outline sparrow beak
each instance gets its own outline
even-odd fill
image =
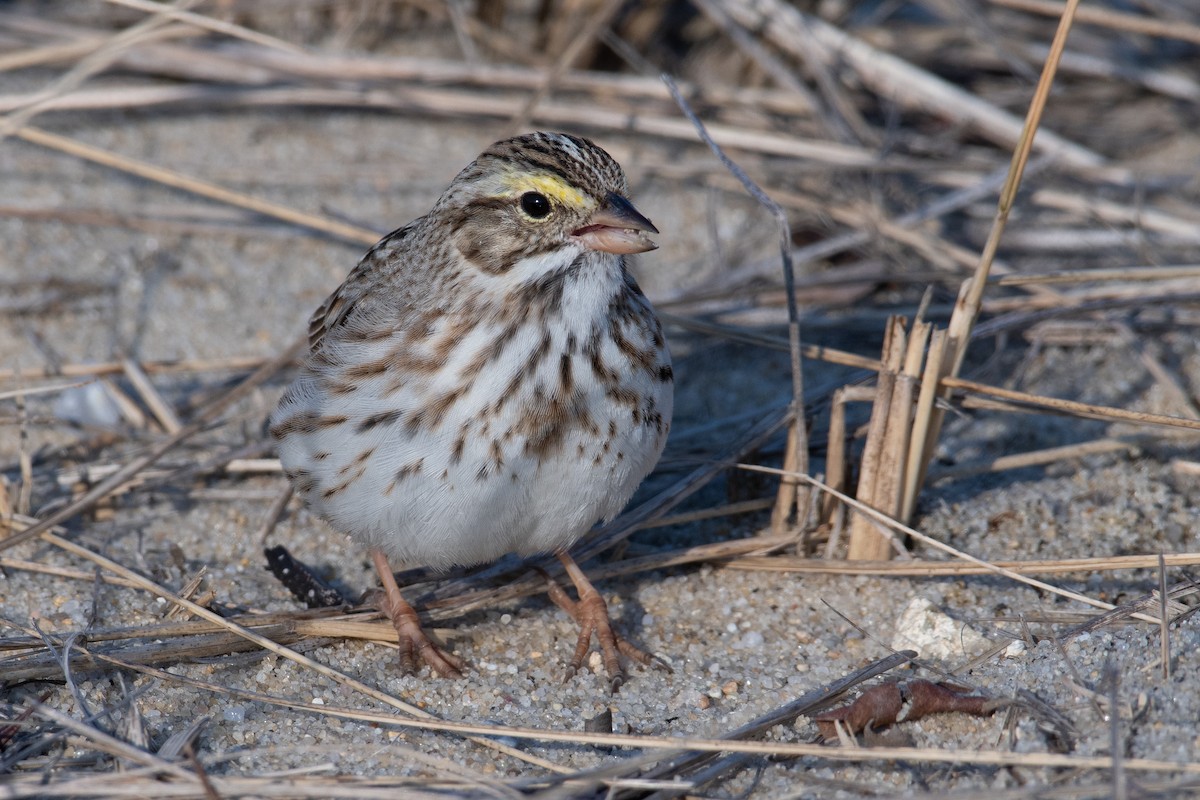
[[[659,246],[645,234],[659,232],[652,222],[635,209],[629,200],[615,193],[609,193],[604,203],[591,217],[586,225],[572,232],[572,236],[589,249],[616,254],[631,254],[649,251]]]

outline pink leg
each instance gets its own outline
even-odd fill
[[[548,579],[548,594],[551,600],[570,615],[579,624],[581,629],[572,658],[568,666],[567,679],[574,675],[581,667],[591,645],[591,638],[594,633],[599,642],[606,672],[610,678],[610,690],[615,693],[625,681],[625,675],[620,659],[622,655],[646,666],[659,665],[667,668],[665,663],[631,644],[613,631],[605,601],[573,559],[565,552],[559,552],[558,557],[576,588],[579,598],[578,602],[572,600],[557,582]]]
[[[385,554],[376,548],[370,553],[383,585],[383,592],[378,607],[392,622],[399,638],[401,669],[407,673],[416,672],[420,662],[427,664],[440,677],[461,677],[464,665],[461,660],[437,647],[424,633],[415,610],[403,598]]]

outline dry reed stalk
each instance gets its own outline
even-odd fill
[[[723,563],[724,567],[735,569],[790,572],[813,574],[861,575],[891,577],[940,577],[994,574],[994,570],[971,563],[944,562],[919,559],[906,560],[848,561],[836,559],[815,559],[779,554],[767,556],[739,556]],[[1170,567],[1194,567],[1200,564],[1200,553],[1176,553],[1172,554],[1110,556],[1019,561],[1007,560],[990,562],[995,566],[1023,575],[1048,575],[1158,568],[1160,561]]]
[[[300,630],[310,633],[315,630],[327,631],[325,628],[305,628],[308,624],[328,622],[343,622],[353,625],[381,617],[379,613],[371,611],[348,611],[338,608],[322,608],[271,612],[247,613],[222,618],[254,630],[269,631],[275,634]],[[119,643],[144,640],[184,639],[228,633],[227,626],[199,619],[180,619],[165,617],[166,621],[116,628],[94,628],[88,632],[88,644]],[[8,637],[0,640],[3,649],[36,652],[44,648],[45,641],[31,628],[24,637]],[[139,589],[142,584],[125,580],[116,576],[107,576],[113,584]],[[78,573],[85,580],[94,580],[94,573],[86,573],[81,570],[63,570],[64,573]],[[38,569],[34,566],[35,571],[47,571],[52,568]]]
[[[847,393],[854,387],[841,387],[835,391],[831,399],[829,429],[826,457],[826,483],[839,491],[846,491],[849,475],[849,467],[846,451],[847,440],[846,421],[846,405],[850,400]],[[835,495],[825,494],[820,502],[820,511],[818,519],[820,524],[830,524],[838,504]]]
[[[894,514],[893,503],[889,492],[896,484],[885,476],[894,475],[899,466],[888,446],[890,437],[896,435],[892,408],[898,372],[903,365],[907,343],[904,318],[892,317],[886,327],[883,348],[884,369],[878,372],[874,402],[868,425],[865,448],[861,459],[856,495],[859,502],[889,516]],[[891,541],[877,529],[872,519],[852,512],[850,516],[847,558],[851,560],[878,560],[887,558],[891,552]],[[908,408],[896,413],[902,413],[907,426]]]
[[[293,54],[232,46],[219,52],[175,45],[156,45],[139,50],[139,63],[122,63],[127,70],[152,73],[173,68],[171,77],[228,84],[263,85],[302,81],[324,84],[334,81],[379,83],[392,87],[402,84],[431,87],[455,85],[482,89],[492,93],[503,91],[534,92],[545,80],[545,69],[504,64],[471,65],[461,61],[438,58],[324,53]],[[591,95],[598,105],[616,100],[634,107],[650,103],[671,104],[671,97],[659,78],[606,72],[567,70],[558,77],[556,87],[561,91]],[[686,92],[720,109],[759,109],[773,113],[794,115],[812,113],[813,107],[790,90],[739,87],[735,89],[719,85],[696,86],[683,83]]]
[[[234,475],[280,474],[282,470],[278,458],[249,459],[241,458],[219,459],[200,466],[153,469],[144,469],[128,479],[124,484],[111,492],[111,496],[116,496],[149,484],[155,484],[171,478],[189,477],[198,478],[215,473]],[[55,475],[55,481],[61,488],[68,489],[79,486],[92,486],[125,469],[126,465],[114,463],[98,463],[60,469]],[[267,447],[257,444],[253,447]]]
[[[113,402],[126,424],[136,430],[145,430],[148,425],[148,421],[140,406],[112,380],[107,378],[100,378],[98,382],[103,388],[109,399]]]
[[[1107,9],[1084,6],[1077,11],[1076,15],[1079,22],[1140,34],[1200,44],[1200,26],[1179,19],[1161,20]],[[1050,0],[987,0],[995,5],[1040,15],[1061,18],[1068,9],[1068,5]]]
[[[918,316],[913,324],[903,367],[896,384],[897,395],[893,400],[893,418],[888,425],[897,427],[895,436],[890,444],[891,460],[895,463],[894,484],[889,491],[889,496],[893,498],[892,513],[903,522],[910,523],[912,509],[915,504],[909,497],[908,492],[911,482],[908,473],[912,459],[911,454],[914,441],[924,441],[914,437],[915,428],[921,427],[915,421],[916,407],[914,403],[933,329],[932,325]]]
[[[1116,268],[1101,268],[1057,271],[1039,273],[1029,272],[988,277],[989,284],[1004,286],[1021,286],[1035,283],[1050,284],[1068,284],[1098,282],[1134,283],[1148,281],[1166,281],[1179,278],[1191,281],[1200,278],[1200,265],[1186,265],[1154,266],[1136,266]],[[1104,287],[1111,292],[1114,287]],[[1130,286],[1130,290],[1136,290],[1134,286]]]
[[[940,381],[944,387],[963,390],[990,397],[996,397],[1085,418],[1165,426],[1169,428],[1189,430],[1200,430],[1200,420],[1136,411],[1032,394],[992,386],[960,378],[945,377]]]
[[[19,450],[18,454],[19,482],[16,489],[15,510],[17,514],[25,515],[29,514],[32,508],[33,475],[32,462],[32,456],[29,445],[27,408],[24,395],[18,395],[16,399],[18,423],[19,427]],[[6,524],[11,524],[11,515],[2,521]]]
[[[913,347],[905,317],[897,317],[891,322],[894,329],[886,359],[886,364],[893,375],[891,395],[881,452],[881,464],[876,470],[877,479],[870,493],[873,507],[882,510],[890,516],[896,516],[898,512],[898,488],[903,478],[904,460],[910,425],[912,383],[905,381],[904,370]]]
[[[1171,675],[1170,652],[1170,617],[1168,613],[1168,605],[1170,598],[1167,581],[1167,565],[1165,555],[1161,551],[1158,555],[1158,569],[1159,583],[1158,592],[1160,603],[1159,617],[1160,621],[1160,645],[1161,675],[1164,680],[1170,680]]]
[[[11,518],[15,512],[12,501],[9,495],[10,487],[7,478],[0,476],[0,526],[7,526]],[[4,559],[0,556],[0,568],[4,568]]]
[[[512,114],[512,99],[494,92],[414,86],[368,92],[318,87],[241,89],[201,86],[155,86],[76,91],[46,102],[46,111],[97,108],[147,107],[202,103],[224,107],[320,106],[368,109],[461,118],[507,119]],[[881,160],[878,155],[859,147],[745,128],[739,125],[715,122],[707,125],[710,134],[723,147],[808,161],[824,170],[855,169],[927,171],[938,166],[934,161],[892,156]],[[534,123],[596,129],[614,134],[647,136],[669,140],[694,141],[694,131],[685,120],[622,108],[606,108],[591,102],[543,102],[535,109]],[[28,137],[22,133],[21,137],[44,144],[50,136],[39,129]],[[29,98],[22,96],[5,98],[5,105],[18,106]],[[152,171],[159,169],[144,164],[139,170]],[[181,188],[192,188],[191,178]],[[85,146],[75,142],[74,149],[82,150]],[[139,174],[133,167],[120,167]],[[100,163],[115,158],[109,154]],[[274,211],[261,212],[278,216]]]
[[[1005,239],[1005,246],[1012,252],[1034,252],[1044,255],[1060,254],[1077,256],[1089,253],[1103,253],[1116,249],[1136,249],[1151,245],[1157,250],[1180,249],[1187,253],[1194,252],[1196,245],[1200,244],[1200,232],[1162,234],[1134,229],[1118,229],[1098,230],[1088,227],[1057,226],[1014,231]]]
[[[1037,205],[1075,213],[1084,221],[1099,221],[1115,226],[1137,226],[1138,230],[1181,236],[1191,236],[1195,233],[1196,221],[1141,204],[1132,205],[1090,196],[1082,196],[1053,189],[1039,189],[1032,194],[1030,200]]]
[[[20,397],[25,398],[38,395],[53,394],[88,385],[88,381],[63,384],[24,389],[26,388],[0,392],[0,400],[6,400]],[[28,379],[34,377],[25,370],[11,370],[12,376]]]
[[[66,43],[40,46],[16,52],[0,54],[0,73],[59,63],[68,63],[76,61],[94,50],[96,46],[93,39]]]

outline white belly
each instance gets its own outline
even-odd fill
[[[304,499],[334,527],[410,566],[444,567],[488,562],[510,552],[526,554],[567,547],[599,520],[617,515],[658,459],[665,441],[673,405],[668,355],[663,347],[652,369],[632,363],[611,339],[588,340],[597,329],[594,315],[562,315],[568,322],[546,339],[544,326],[525,326],[506,338],[505,325],[481,323],[464,336],[439,369],[424,372],[386,371],[355,382],[354,392],[336,391],[333,376],[345,375],[336,365],[304,374],[289,390],[272,419],[272,427],[307,416],[306,424],[292,424],[279,443],[281,461]],[[334,353],[345,363],[360,363],[433,345],[401,342],[399,332],[394,339],[343,345]],[[622,340],[650,348],[657,328],[639,330],[620,326]],[[472,373],[470,368],[497,341],[505,342],[498,355]],[[422,342],[438,342],[438,335],[426,335]]]

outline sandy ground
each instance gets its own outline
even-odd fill
[[[938,663],[951,670],[1008,636],[1031,639],[1084,607],[1001,578],[894,579],[798,576],[703,566],[652,572],[600,584],[625,631],[673,664],[674,674],[638,670],[615,697],[588,671],[561,682],[575,636],[571,620],[542,598],[510,603],[454,621],[453,649],[472,666],[461,681],[399,675],[390,648],[348,640],[307,649],[308,654],[444,718],[579,732],[587,719],[610,707],[616,732],[715,736],[886,654],[900,611],[922,597],[991,641]],[[127,218],[127,226],[0,218],[0,299],[13,304],[53,280],[95,283],[94,290],[35,313],[0,315],[0,368],[106,361],[126,355],[143,360],[273,355],[302,331],[309,313],[349,270],[362,250],[266,222],[11,139],[0,146],[0,193],[9,207],[107,211]],[[321,211],[385,231],[423,212],[452,175],[494,137],[495,127],[333,112],[252,112],[57,115],[40,120],[51,130],[299,208]],[[1196,550],[1194,485],[1173,475],[1168,460],[1187,451],[1159,446],[992,477],[933,484],[925,493],[915,527],[980,557],[1027,559]],[[1200,636],[1191,620],[1171,632],[1172,678],[1161,677],[1158,627],[1142,624],[1109,625],[1059,644],[1047,639],[957,673],[960,681],[999,699],[1030,692],[1063,715],[1069,753],[1108,754],[1111,742],[1102,675],[1107,664],[1119,678],[1121,755],[1192,763],[1198,756]],[[405,731],[237,700],[163,680],[130,679],[152,748],[202,715],[211,719],[199,741],[199,758],[217,775],[308,768],[339,774],[418,774],[425,769],[409,747],[493,777],[537,776],[541,770],[450,735]],[[74,520],[69,536],[172,587],[204,567],[219,603],[263,610],[295,609],[295,601],[265,570],[255,532],[283,479],[263,475],[138,492],[103,517]],[[721,448],[766,409],[786,401],[786,358],[672,331],[680,408],[664,465],[670,478]],[[809,758],[754,764],[714,790],[720,796],[829,798],[1013,789],[1072,778],[1044,769],[840,762]],[[707,191],[663,178],[641,177],[640,162],[671,156],[642,141],[602,138],[632,176],[636,202],[663,229],[662,250],[642,259],[638,270],[652,299],[672,295],[710,275]],[[1045,349],[1032,358],[1016,346],[983,364],[983,377],[1093,401],[1168,411],[1132,353],[1102,348]],[[382,706],[278,657],[247,656],[171,666],[171,673],[299,700],[382,711]],[[58,636],[85,629],[95,601],[93,584],[9,569],[0,574],[0,614],[9,635],[34,624]],[[950,421],[943,453],[964,459],[1082,440],[1104,432],[1100,422],[980,414]],[[1054,736],[1028,712],[982,718],[950,714],[904,726],[899,742],[938,748],[1052,750]],[[375,584],[364,555],[313,516],[294,507],[272,536],[343,585],[360,591]],[[286,381],[280,375],[236,411],[234,420],[165,460],[180,466],[229,446],[262,440],[262,423]],[[103,586],[92,625],[107,628],[160,621],[165,606],[142,592]],[[1153,571],[1050,577],[1050,581],[1116,604],[1155,588]],[[639,534],[640,547],[661,547],[753,534],[765,519],[753,517]],[[52,419],[64,409],[48,398],[30,402],[27,447],[33,451],[75,441],[81,433]],[[767,257],[774,246],[769,222],[741,197],[721,195],[718,234],[730,238],[759,230]],[[570,770],[627,758],[630,753],[568,743],[511,743]],[[183,407],[229,375],[210,373],[154,381],[168,399]],[[79,676],[81,694],[93,708],[118,701],[124,693],[113,673]],[[63,496],[56,479],[63,457],[36,460],[35,510]],[[3,555],[88,570],[91,566],[43,543],[28,543]],[[78,704],[60,684],[5,688],[0,704],[48,688],[50,704],[78,716]],[[1184,375],[1194,376],[1200,361],[1190,340],[1166,337],[1161,344]],[[16,425],[0,424],[0,464],[12,482],[20,443]],[[83,458],[120,464],[145,449],[154,437],[144,436]],[[816,727],[805,720],[770,735],[782,741],[808,741]],[[741,412],[751,418],[696,438],[688,430]],[[721,483],[694,501],[696,508],[724,501]],[[831,380],[827,366],[811,364],[809,381]]]

